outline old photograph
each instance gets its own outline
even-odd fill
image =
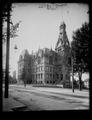
[[[89,102],[89,82],[90,78],[89,67],[89,38],[90,40],[89,33],[89,5],[86,3],[27,3],[8,3],[3,6],[2,15],[3,26],[2,29],[3,33],[2,34],[2,45],[3,51],[2,49],[3,54],[2,58],[3,70],[2,68],[3,74],[2,84],[3,88],[3,111],[9,111],[13,112],[16,111],[39,111],[76,110],[89,110],[90,105]]]

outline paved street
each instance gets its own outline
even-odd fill
[[[58,88],[54,88],[38,87],[33,87],[29,85],[26,86],[28,87],[25,87],[21,85],[10,85],[9,88],[9,98],[3,100],[3,111],[30,111],[51,110],[72,110],[85,109],[89,109],[89,95],[88,91],[84,91],[75,90],[75,91],[73,94],[71,89]]]

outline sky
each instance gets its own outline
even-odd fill
[[[81,25],[85,22],[89,22],[89,16],[86,12],[90,9],[89,8],[87,4],[80,4],[70,3],[63,6],[59,6],[55,9],[53,10],[49,10],[44,6],[43,8],[39,8],[39,4],[40,5],[42,4],[32,3],[25,4],[21,3],[17,3],[12,5],[14,6],[12,13],[10,14],[12,15],[11,17],[13,24],[15,24],[20,21],[21,21],[17,34],[18,34],[18,37],[12,38],[10,40],[10,73],[11,75],[14,70],[18,71],[18,65],[17,63],[19,59],[19,56],[24,49],[27,49],[30,54],[33,52],[31,51],[35,52],[40,48],[51,48],[51,46],[54,51],[55,47],[55,46],[57,42],[59,34],[59,27],[61,22],[64,21],[66,25],[66,30],[69,42],[73,41],[72,40],[73,31],[74,31],[82,26]],[[18,48],[16,51],[14,48],[14,47],[16,44]],[[5,51],[5,46],[4,49]],[[54,5],[53,7],[55,7]]]

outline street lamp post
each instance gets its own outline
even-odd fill
[[[11,7],[10,3],[7,3],[7,35],[6,48],[6,69],[5,74],[6,72],[5,77],[5,98],[8,98],[8,94],[9,80],[9,54],[10,40],[10,7]]]

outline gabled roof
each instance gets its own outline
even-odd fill
[[[21,54],[22,56],[27,55],[29,55],[28,50],[26,49],[24,49]]]

